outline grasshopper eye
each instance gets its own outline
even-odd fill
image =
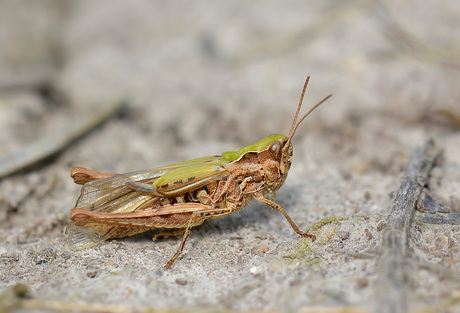
[[[281,146],[279,141],[275,141],[274,144],[273,142],[269,148],[269,155],[270,159],[275,160],[281,160],[282,152]]]

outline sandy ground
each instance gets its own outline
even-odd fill
[[[320,1],[225,2],[193,1],[193,5],[178,1],[9,1],[0,2],[0,157],[51,134],[63,134],[102,109],[124,101],[124,107],[105,122],[44,161],[0,180],[0,311],[12,307],[12,311],[37,311],[41,308],[56,309],[125,312],[155,308],[179,308],[187,310],[271,310],[287,312],[315,312],[320,307],[331,312],[344,308],[355,310],[376,310],[382,230],[413,150],[432,137],[444,152],[444,162],[433,170],[430,182],[430,195],[455,213],[460,213],[460,1],[385,1]],[[294,162],[287,180],[275,198],[304,230],[330,216],[334,219],[316,230],[317,240],[301,239],[280,214],[256,202],[224,219],[210,221],[194,229],[181,256],[170,270],[162,268],[179,246],[180,238],[172,237],[151,242],[152,233],[106,242],[98,248],[75,252],[66,249],[63,231],[80,189],[69,177],[70,166],[79,165],[102,171],[122,173],[237,149],[271,134],[288,132],[306,75],[312,76],[305,100],[304,111],[330,92],[334,96],[303,123],[294,138]],[[459,225],[412,224],[409,241],[407,302],[411,310],[422,308],[450,312],[460,309]],[[22,285],[28,290],[24,302],[19,302],[11,293]]]

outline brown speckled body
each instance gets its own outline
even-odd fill
[[[143,171],[124,174],[99,173],[80,167],[72,167],[71,175],[76,183],[84,185],[75,207],[70,213],[70,221],[66,230],[67,242],[72,249],[82,249],[94,246],[107,239],[134,235],[151,229],[163,229],[162,233],[156,234],[154,238],[182,234],[184,235],[178,250],[165,266],[168,269],[181,253],[192,227],[200,225],[206,220],[225,216],[241,209],[254,199],[282,213],[296,233],[314,240],[315,236],[301,231],[289,216],[282,206],[274,202],[275,192],[283,185],[291,165],[293,148],[291,141],[299,125],[313,110],[331,96],[324,98],[296,123],[309,77],[307,78],[289,135],[272,135],[254,144],[235,151],[226,152],[220,156],[206,157]],[[271,193],[271,201],[265,197]]]
[[[130,236],[153,229],[180,229],[188,226],[194,212],[176,213],[161,215],[147,214],[151,210],[157,212],[162,209],[193,204],[201,204],[207,206],[211,209],[200,213],[193,220],[191,227],[198,226],[206,220],[225,216],[241,209],[254,199],[254,195],[265,196],[269,193],[273,193],[283,184],[288,172],[281,173],[279,161],[275,163],[267,151],[260,153],[247,153],[239,160],[222,166],[228,171],[228,175],[199,189],[189,191],[181,195],[170,197],[157,197],[146,207],[141,207],[131,213],[102,213],[76,208],[72,210],[70,218],[78,226],[91,226],[99,234],[105,234],[106,239]],[[291,144],[289,156],[285,161],[284,169],[289,169],[292,156],[292,146]],[[73,168],[73,173],[82,173],[82,168]],[[80,180],[83,184],[92,180],[87,178]],[[275,148],[280,151],[280,144],[276,142]],[[273,157],[280,158],[281,152]],[[82,176],[74,174],[72,176]]]

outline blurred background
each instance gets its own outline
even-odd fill
[[[224,1],[78,1],[48,0],[36,1],[0,0],[0,170],[0,239],[5,245],[2,252],[5,258],[4,269],[21,259],[26,266],[33,250],[36,256],[52,246],[63,247],[62,230],[80,189],[68,178],[70,166],[79,165],[106,172],[127,172],[240,148],[271,134],[288,132],[306,75],[311,75],[303,112],[330,93],[334,96],[313,113],[299,129],[294,140],[294,164],[285,190],[279,194],[281,204],[306,203],[319,208],[304,215],[301,208],[291,210],[303,225],[310,225],[327,216],[362,214],[386,214],[414,148],[433,138],[445,151],[445,164],[437,173],[437,183],[433,190],[438,200],[457,212],[460,208],[460,1]],[[371,296],[359,300],[360,290],[364,287],[327,293],[333,304],[372,304]],[[263,288],[260,299],[247,298],[241,308],[280,307]],[[233,221],[249,220],[256,224],[265,207],[239,217]],[[27,274],[22,272],[4,276],[8,285]],[[225,289],[219,293],[208,292],[211,299],[222,299],[230,292]],[[35,276],[29,280],[35,288],[44,282],[44,277]],[[173,306],[177,298],[164,296],[159,303]],[[309,299],[291,303],[295,309],[312,303]],[[278,222],[285,227],[283,219],[274,213],[268,224]],[[176,240],[167,241],[168,256],[175,249]],[[286,243],[298,239],[285,228]],[[199,297],[190,296],[189,305],[200,303]],[[58,294],[58,288],[49,287],[45,292]],[[277,224],[267,231],[276,237]],[[85,295],[87,301],[104,299]],[[217,286],[220,278],[209,274]],[[68,286],[62,280],[55,286]],[[337,270],[339,279],[345,273]]]
[[[287,132],[305,76],[313,76],[307,99],[309,104],[331,92],[335,98],[323,109],[317,111],[315,122],[330,130],[329,139],[338,145],[349,136],[365,136],[372,133],[371,142],[375,143],[375,134],[394,136],[402,145],[413,142],[412,134],[394,131],[396,126],[411,129],[418,125],[433,136],[440,132],[458,129],[458,37],[456,29],[458,8],[453,0],[441,4],[421,1],[407,3],[371,1],[325,2],[292,1],[288,6],[281,2],[217,3],[198,1],[192,5],[179,2],[134,1],[129,4],[122,1],[58,1],[46,0],[33,3],[18,1],[1,1],[1,25],[0,86],[2,91],[1,112],[1,150],[3,154],[36,139],[44,132],[65,128],[115,102],[125,101],[128,105],[124,115],[145,138],[150,138],[149,147],[138,143],[134,135],[121,129],[105,139],[113,145],[123,146],[139,156],[141,162],[150,162],[150,148],[173,142],[199,146],[200,152],[208,141],[228,141],[251,142],[271,132]],[[280,119],[269,119],[276,114]]]

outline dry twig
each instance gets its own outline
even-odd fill
[[[425,145],[417,149],[410,161],[406,174],[407,176],[401,185],[394,201],[391,213],[387,221],[387,228],[385,232],[380,255],[380,267],[381,271],[377,288],[377,305],[375,311],[392,313],[407,312],[407,299],[406,288],[407,280],[405,266],[405,262],[408,252],[408,239],[409,229],[415,207],[424,187],[427,183],[430,172],[443,152],[436,148],[433,140],[429,140]]]
[[[54,129],[31,143],[0,157],[0,178],[8,176],[26,168],[55,154],[63,149],[76,139],[87,133],[100,124],[115,113],[119,111],[123,103],[117,100],[95,109],[87,117],[80,120],[76,120],[73,124],[68,125],[63,129]]]

